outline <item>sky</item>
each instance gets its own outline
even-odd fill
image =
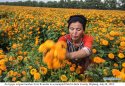
[[[9,2],[22,1],[28,1],[26,0],[0,0],[0,2],[4,2],[8,1]],[[33,1],[42,1],[46,2],[51,1],[61,1],[59,0],[30,0]]]

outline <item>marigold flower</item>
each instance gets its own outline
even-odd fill
[[[120,71],[116,69],[112,69],[112,72],[113,76],[119,76],[120,75]]]
[[[125,42],[120,42],[120,46],[125,47]]]
[[[107,46],[109,44],[107,40],[103,40],[102,42],[102,46],[103,45]]]
[[[119,53],[118,56],[118,57],[122,59],[123,58],[125,57],[123,53]]]
[[[97,63],[104,63],[105,61],[105,60],[99,57],[94,57],[94,62]]]
[[[94,54],[98,51],[96,49],[92,49],[92,51]]]
[[[38,71],[35,69],[31,69],[30,72],[31,75],[33,75]]]
[[[22,75],[26,75],[26,71],[22,71]]]
[[[67,75],[61,75],[60,77],[61,81],[67,81],[69,79],[65,76]]]
[[[13,81],[15,82],[17,78],[15,77],[13,77],[12,80]]]
[[[44,67],[40,67],[40,70],[41,74],[46,75],[47,73],[47,68]]]
[[[114,67],[118,67],[118,64],[116,63],[114,63]]]
[[[70,71],[73,72],[75,71],[75,68],[74,67],[70,67]]]
[[[114,54],[113,53],[109,53],[108,56],[110,59],[114,59]]]
[[[41,76],[40,73],[36,72],[34,74],[34,80],[39,80]]]
[[[13,76],[14,72],[15,71],[11,70],[8,72],[8,76],[10,77]]]
[[[48,48],[43,44],[41,44],[38,50],[38,51],[42,53],[46,53],[48,50]]]
[[[125,69],[125,62],[123,62],[122,64],[122,68],[123,66]]]

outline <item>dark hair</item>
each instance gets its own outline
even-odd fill
[[[71,15],[68,21],[67,20],[68,24],[68,29],[70,25],[70,24],[78,21],[78,22],[82,24],[84,32],[85,30],[85,29],[87,21],[86,17],[85,17],[82,15],[73,15],[72,17]]]

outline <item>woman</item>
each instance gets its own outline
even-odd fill
[[[65,35],[61,37],[60,37],[58,41],[65,41],[67,44],[67,54],[66,56],[71,62],[77,64],[75,65],[79,65],[83,67],[82,73],[87,68],[90,62],[89,56],[92,54],[91,52],[93,40],[93,37],[89,35],[85,34],[84,35],[87,20],[86,19],[83,15],[74,15],[70,17],[68,21],[68,24],[69,34]]]

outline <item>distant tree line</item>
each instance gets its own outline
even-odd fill
[[[118,9],[123,10],[125,10],[125,0],[60,0],[59,2],[55,1],[49,1],[45,3],[46,2],[40,1],[40,2],[28,0],[29,1],[26,1],[22,2],[24,1],[12,2],[0,2],[0,5],[7,5],[22,6],[26,6],[41,7],[47,7],[62,8],[76,8],[91,9],[101,9],[114,10]]]

